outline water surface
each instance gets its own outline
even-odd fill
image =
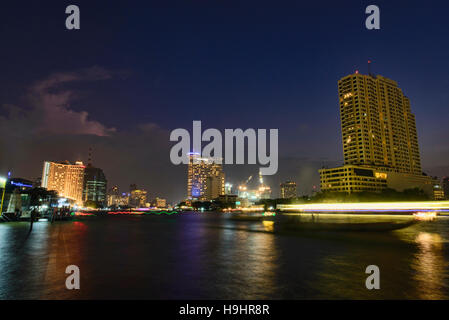
[[[184,214],[168,216],[124,216],[86,217],[73,221],[49,223],[41,222],[35,224],[32,232],[28,236],[28,223],[0,223],[0,299],[306,299],[449,299],[449,219],[442,217],[433,222],[423,223],[390,233],[345,233],[273,234],[271,223],[230,221],[217,214]],[[370,290],[365,289],[365,267],[373,264],[379,266],[381,274],[381,290]],[[67,290],[65,286],[67,265],[77,265],[81,272],[81,290]]]

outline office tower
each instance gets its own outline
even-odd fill
[[[233,194],[233,185],[230,183],[225,183],[225,194]]]
[[[404,95],[396,82],[381,76],[362,75],[356,72],[339,80],[338,85],[342,138],[344,157],[344,164],[369,165],[389,167],[398,172],[421,174],[421,167],[415,120],[415,116],[411,112],[409,99]]]
[[[433,187],[433,196],[434,200],[445,200],[445,195],[444,190],[441,184],[435,183]],[[435,179],[437,179],[436,176]]]
[[[131,184],[130,186],[130,190],[128,198],[129,200],[128,202],[129,206],[138,208],[142,208],[147,206],[147,191],[142,189],[138,188],[137,184]],[[122,197],[122,203],[124,203],[124,199]]]
[[[123,207],[129,206],[130,194],[131,193],[123,193],[119,196],[118,201],[118,206]]]
[[[57,192],[59,196],[72,200],[78,205],[83,205],[83,195],[84,177],[85,167],[81,161],[71,165],[68,161],[64,163],[60,163],[48,161],[45,161],[44,164],[42,178],[42,187],[48,190],[53,190]]]
[[[449,177],[444,177],[442,181],[442,186],[444,194],[445,199],[448,199],[449,201]]]
[[[344,166],[330,169],[324,168],[320,170],[321,186],[322,191],[356,192],[365,191],[379,191],[390,188],[400,191],[409,188],[422,188],[429,196],[433,196],[434,179],[422,174],[415,119],[411,111],[409,99],[404,95],[396,82],[382,76],[362,75],[357,72],[339,79],[338,87]]]
[[[284,199],[297,197],[297,187],[295,182],[290,181],[286,181],[286,182],[280,184],[281,196],[281,198],[285,198]]]
[[[118,186],[116,185],[108,189],[107,194],[107,206],[110,207],[115,207],[119,206],[120,199],[120,195]]]
[[[167,206],[167,204],[166,199],[161,198],[157,197],[156,197],[153,202],[152,204],[154,207],[161,208],[166,208]]]
[[[215,174],[213,174],[207,177],[206,183],[205,198],[208,200],[212,200],[218,198],[219,196],[224,194],[224,175],[222,172],[218,172]]]
[[[107,180],[103,171],[99,168],[94,167],[92,164],[92,148],[89,148],[89,154],[88,163],[85,169],[84,176],[83,198],[85,206],[102,207],[107,204]]]
[[[84,174],[84,178],[83,199],[86,206],[94,205],[100,207],[106,205],[106,200],[107,180],[101,168],[96,168],[90,165],[85,168]]]
[[[217,163],[220,159],[204,158],[195,153],[191,153],[188,168],[188,176],[187,189],[188,199],[203,200],[212,200],[225,193],[224,187],[225,183],[225,179],[221,164]]]
[[[142,208],[147,206],[147,191],[142,189],[137,189],[137,186],[136,189],[135,189],[130,192],[129,201],[129,205],[133,207]]]

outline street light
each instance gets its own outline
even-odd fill
[[[0,209],[0,218],[2,215],[3,204],[4,198],[6,187],[6,185],[7,179],[3,177],[0,177],[0,188],[3,188],[2,196],[1,200]]]

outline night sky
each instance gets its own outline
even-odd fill
[[[11,170],[13,176],[32,179],[41,176],[43,161],[87,160],[89,147],[94,148],[93,165],[103,168],[110,186],[117,184],[125,192],[132,182],[148,190],[151,198],[158,196],[173,202],[186,197],[186,166],[173,166],[169,158],[169,132],[177,127],[191,130],[193,120],[201,120],[204,128],[279,128],[279,173],[265,178],[277,197],[280,182],[289,179],[296,181],[301,194],[310,193],[312,186],[319,184],[318,167],[342,164],[342,156],[337,89],[338,79],[357,70],[367,74],[367,60],[372,60],[372,71],[397,81],[411,101],[412,110],[416,115],[423,170],[432,175],[449,175],[449,29],[447,1],[218,1],[214,0],[176,1],[60,1],[3,1],[0,6],[0,176]],[[257,173],[258,166],[225,166],[227,180],[236,184]],[[71,4],[79,5],[81,13],[81,30],[65,29],[65,7]],[[379,5],[381,30],[365,29],[365,7],[371,4]]]

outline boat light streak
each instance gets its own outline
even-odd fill
[[[449,201],[420,201],[418,202],[376,202],[354,203],[327,203],[305,204],[277,205],[277,209],[281,211],[302,212],[418,212],[449,212]]]
[[[429,221],[433,220],[436,216],[436,212],[417,212],[412,215],[414,215],[416,219],[425,221]]]

